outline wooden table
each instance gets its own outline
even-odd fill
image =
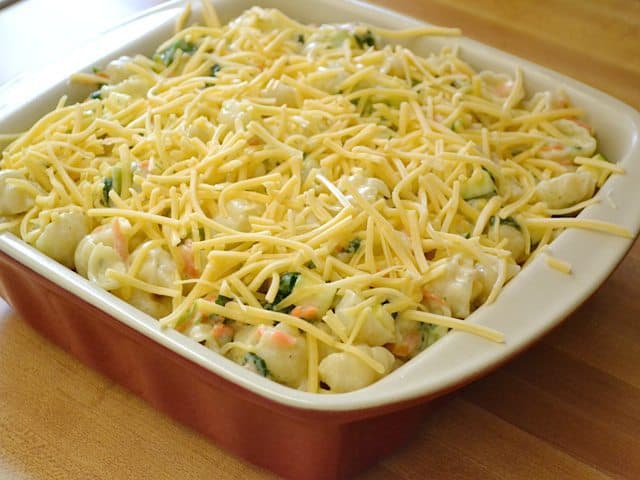
[[[640,245],[638,241],[606,284],[562,325],[533,348],[497,372],[455,394],[445,406],[425,420],[418,438],[402,451],[364,474],[363,479],[618,478],[640,479]],[[210,442],[160,414],[125,390],[91,371],[35,333],[5,305],[0,302],[0,479],[265,479],[273,476],[228,454]],[[640,109],[640,3],[634,0],[474,0],[386,0],[378,2],[436,23],[462,27],[466,35],[568,74],[607,92]],[[50,59],[51,49],[60,40],[72,47],[132,11],[154,4],[155,0],[83,2],[68,0],[52,24],[51,1],[23,0],[0,12],[1,67],[0,80]],[[80,30],[65,27],[83,19]],[[26,35],[30,25],[41,25]]]

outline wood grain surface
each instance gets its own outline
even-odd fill
[[[363,474],[361,479],[503,479],[507,478],[558,479],[640,478],[640,245],[637,241],[623,262],[598,292],[561,325],[533,348],[493,374],[454,394],[445,405],[425,418],[418,437],[403,450]],[[0,300],[0,479],[268,479],[274,476],[230,455],[202,437],[167,418],[125,390],[88,369],[35,333]],[[636,0],[377,0],[380,4],[439,24],[461,27],[466,35],[586,82],[640,109],[640,3]],[[50,61],[50,46],[62,41],[71,48],[127,14],[158,2],[151,0],[126,1],[54,2],[61,7],[53,26],[43,0],[22,0],[0,11],[0,82],[14,74]],[[33,26],[50,22],[45,31]],[[22,48],[18,56],[7,48]],[[81,22],[84,28],[73,30],[72,26]]]

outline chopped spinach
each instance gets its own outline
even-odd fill
[[[357,252],[361,245],[362,240],[358,237],[356,237],[350,241],[346,247],[344,251],[349,254],[353,254]]]
[[[278,292],[274,300],[275,305],[279,303],[291,293],[297,281],[300,274],[299,272],[287,272],[280,277],[280,281],[279,285]]]
[[[354,34],[354,38],[356,42],[360,48],[371,47],[375,47],[376,43],[373,34],[370,30],[368,30],[362,34]]]
[[[246,352],[244,359],[244,365],[248,364],[254,368],[255,368],[256,372],[265,377],[269,376],[269,371],[266,363],[264,359],[256,354],[252,352]]]
[[[273,302],[264,304],[263,309],[273,311],[284,313],[289,313],[294,307],[294,305],[290,305],[281,309],[276,308],[278,304],[291,293],[300,275],[300,272],[287,272],[281,276],[276,296]]]
[[[305,38],[303,34],[298,34],[297,39],[298,42],[302,44],[306,43],[305,42]]]
[[[500,221],[500,225],[504,225],[509,226],[518,230],[521,230],[521,228],[517,221],[512,217],[510,216],[499,220]],[[496,218],[500,218],[498,217],[494,215],[494,216],[490,217],[489,223],[492,227],[495,224]]]
[[[197,45],[191,42],[188,42],[182,39],[175,42],[168,47],[164,51],[159,52],[154,55],[154,60],[160,61],[166,66],[170,65],[174,60],[177,50],[181,50],[183,53],[190,54],[197,50]]]
[[[102,202],[105,207],[110,207],[110,202],[109,193],[113,190],[119,195],[121,194],[122,184],[122,171],[120,167],[114,166],[112,169],[112,173],[111,177],[106,177],[103,181],[102,198]]]
[[[218,64],[216,63],[211,67],[210,74],[211,77],[216,77],[218,73],[221,69],[222,67]]]
[[[222,306],[224,306],[229,302],[233,300],[232,298],[224,296],[225,295],[218,295],[215,301],[216,304]]]
[[[105,207],[109,207],[110,205],[109,193],[113,187],[113,182],[112,178],[109,177],[104,179],[103,183],[102,196],[102,202]]]

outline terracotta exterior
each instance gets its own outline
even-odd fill
[[[329,479],[348,478],[389,454],[408,441],[416,432],[429,404],[422,400],[361,411],[339,412],[304,410],[285,406],[254,394],[218,376],[155,342],[26,267],[7,255],[0,253],[0,295],[35,329],[86,364],[136,393],[156,408],[200,432],[231,452],[286,478],[305,479]]]

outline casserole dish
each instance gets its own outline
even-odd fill
[[[236,451],[264,465],[259,457],[269,444],[278,452],[293,452],[306,466],[304,471],[295,470],[271,451],[273,469],[296,478],[313,471],[319,477],[350,473],[356,465],[384,452],[407,435],[423,401],[457,387],[504,360],[558,322],[563,316],[595,288],[631,244],[625,239],[569,230],[553,246],[554,254],[570,262],[575,270],[570,278],[548,269],[543,262],[535,262],[507,287],[498,303],[478,312],[470,321],[486,324],[506,333],[507,345],[496,345],[462,334],[452,334],[393,375],[365,390],[338,397],[307,395],[258,379],[173,332],[160,332],[155,323],[104,293],[95,291],[84,281],[8,236],[3,237],[2,251],[15,260],[3,259],[3,293],[20,313],[42,329],[81,358],[129,386],[162,409],[199,428]],[[530,91],[557,83],[564,85],[574,100],[589,112],[589,119],[600,133],[603,151],[611,158],[619,159],[628,175],[612,179],[601,193],[612,192],[613,201],[624,208],[612,209],[605,201],[582,214],[612,221],[637,232],[636,196],[630,187],[637,179],[637,166],[631,162],[637,150],[637,115],[627,108],[587,88],[507,56],[498,56],[491,50],[463,40],[453,40],[461,44],[466,57],[473,65],[509,72],[515,62],[523,66]],[[331,4],[326,17],[315,11],[312,16],[275,2],[265,6],[275,6],[303,21],[343,21],[356,19],[390,27],[411,26],[411,20],[378,10],[362,10],[355,4]],[[114,46],[105,59],[127,52],[147,51],[166,35],[175,15],[169,5],[123,28],[140,28],[143,35],[135,42]],[[44,92],[23,90],[25,101],[4,109],[3,130],[25,126],[38,117],[37,104],[53,103],[66,88],[61,81]],[[169,353],[154,344],[143,348],[144,342],[119,323],[113,323],[111,336],[101,329],[102,310],[175,352]],[[58,67],[59,77],[104,59],[96,58],[97,47],[76,63]],[[231,18],[247,5],[219,3],[222,18]],[[33,287],[53,292],[40,306],[29,298]],[[57,288],[40,278],[21,280],[26,266],[57,284]],[[385,445],[379,445],[371,431],[386,430]],[[55,318],[41,319],[33,311],[50,311]],[[357,453],[341,447],[342,441],[359,447]],[[202,371],[174,354],[179,354],[203,367]],[[106,339],[113,343],[96,345],[95,338]],[[246,433],[251,436],[251,443],[237,439]],[[580,261],[593,251],[603,254]],[[69,291],[78,297],[64,300]],[[542,303],[552,296],[559,302]],[[215,379],[208,369],[226,380]],[[391,423],[398,431],[386,431]],[[210,411],[215,402],[218,413]],[[77,298],[89,301],[90,307]]]

